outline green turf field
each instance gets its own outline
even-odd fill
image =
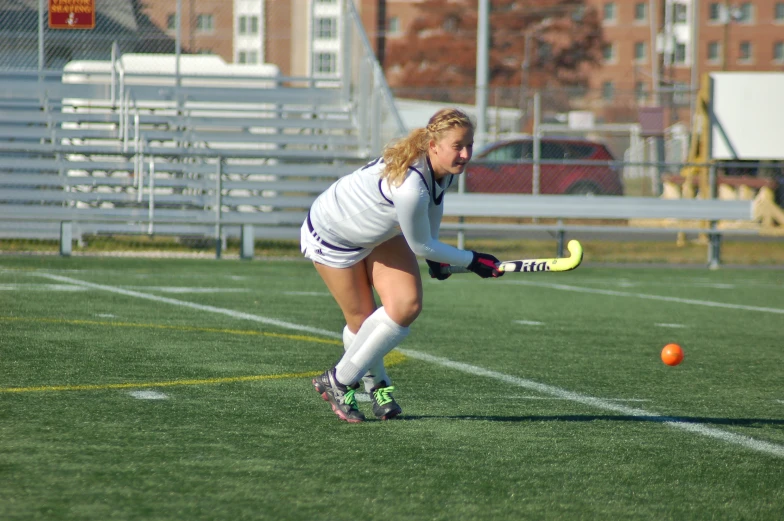
[[[399,420],[352,425],[340,422],[312,388],[310,378],[330,366],[340,354],[341,314],[311,266],[306,262],[32,257],[0,257],[0,519],[5,520],[377,520],[781,520],[784,513],[784,270],[584,267],[562,274],[510,274],[497,281],[459,274],[444,282],[425,280],[425,309],[402,346],[387,357],[403,416]],[[686,356],[681,366],[668,367],[658,359],[661,348],[672,341],[682,345]]]

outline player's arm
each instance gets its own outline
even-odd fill
[[[428,214],[431,232],[431,236],[436,239],[439,239],[440,233],[440,226],[443,214],[443,205],[428,205]],[[450,265],[446,263],[434,261],[429,259],[425,259],[428,266],[428,270],[430,277],[439,280],[445,280],[451,276],[451,273],[447,269]]]
[[[472,251],[459,249],[444,243],[433,237],[428,209],[430,194],[425,186],[411,182],[409,177],[395,193],[394,202],[397,211],[399,224],[409,246],[415,254],[428,260],[431,268],[431,276],[441,271],[434,271],[434,263],[442,263],[466,267],[483,278],[499,276],[503,273],[496,269],[496,264],[500,261],[491,255]],[[434,277],[443,279],[447,277]]]
[[[433,237],[428,210],[430,194],[425,186],[409,178],[399,187],[393,191],[394,202],[400,227],[409,246],[416,255],[433,261],[467,267],[472,259],[471,252],[459,249],[444,243]]]

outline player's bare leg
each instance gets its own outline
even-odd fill
[[[418,316],[422,308],[423,293],[419,267],[416,257],[402,236],[398,236],[379,246],[366,260],[372,284],[378,294],[386,314],[396,323],[408,327]],[[394,389],[384,369],[382,355],[370,368],[373,385],[370,390],[374,414],[383,420],[392,418],[400,414],[402,410],[391,394]],[[386,351],[392,350],[393,346]]]
[[[347,327],[358,331],[364,320],[374,312],[376,307],[373,292],[366,269],[365,264],[361,262],[347,268],[335,268],[314,262],[314,266],[341,309],[347,322]],[[335,414],[341,419],[350,422],[359,422],[364,420],[364,416],[358,409],[354,393],[358,386],[348,386],[337,380],[334,367],[313,380],[314,387],[325,400],[329,401]]]
[[[377,247],[363,262],[346,269],[338,269],[316,264],[316,268],[343,311],[349,328],[364,315],[371,306],[375,307],[372,288],[378,292],[382,306],[364,318],[352,344],[336,367],[333,378],[338,385],[353,386],[369,368],[376,379],[372,391],[374,414],[385,420],[402,412],[390,394],[393,388],[383,369],[383,356],[401,342],[409,332],[408,327],[416,318],[421,310],[422,300],[422,287],[417,260],[401,235]],[[350,421],[348,411],[331,399],[329,390],[322,394],[333,403],[333,410],[343,419]],[[314,386],[319,390],[328,383],[329,375],[325,374],[314,380]]]
[[[376,289],[382,304],[390,318],[402,326],[407,327],[417,318],[422,308],[422,299],[423,293],[419,267],[416,257],[402,236],[396,236],[375,248],[365,260],[366,265],[370,274],[370,283]]]

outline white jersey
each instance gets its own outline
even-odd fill
[[[369,250],[393,237],[402,233],[411,249],[416,255],[438,262],[467,267],[474,257],[470,251],[458,249],[437,240],[443,212],[443,199],[446,191],[454,178],[453,174],[446,176],[437,182],[427,159],[424,154],[418,161],[410,166],[400,186],[392,186],[380,176],[385,166],[382,158],[377,159],[335,182],[314,201],[305,225],[315,239],[326,248],[342,251],[356,251]]]

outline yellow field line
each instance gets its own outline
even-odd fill
[[[47,392],[56,391],[79,391],[125,389],[180,386],[191,385],[205,385],[285,379],[290,378],[311,378],[318,375],[320,371],[298,373],[288,373],[269,375],[256,375],[216,378],[177,380],[157,382],[130,382],[126,383],[42,386],[0,388],[0,393]],[[341,345],[340,341],[302,335],[291,335],[248,330],[241,330],[148,324],[107,321],[75,320],[20,317],[0,317],[0,321],[21,321],[76,325],[94,325],[118,327],[132,327],[229,334],[244,335],[257,335],[303,341]],[[385,357],[385,365],[390,366],[402,362],[406,357],[395,350]]]
[[[321,373],[316,371],[312,372],[266,375],[259,375],[216,378],[164,381],[160,382],[149,382],[106,384],[69,385],[4,388],[0,388],[0,393],[12,393],[58,391],[78,391],[124,389],[182,386],[191,385],[209,385],[218,384],[283,379],[313,377]]]
[[[129,327],[172,330],[198,332],[218,333],[240,335],[252,335],[263,336],[335,345],[342,345],[341,341],[330,339],[326,339],[310,336],[275,333],[251,330],[241,330],[169,325],[134,323],[110,321],[76,320],[20,317],[0,316],[0,321],[17,321],[40,322],[58,324],[81,325],[90,325],[120,327]]]

